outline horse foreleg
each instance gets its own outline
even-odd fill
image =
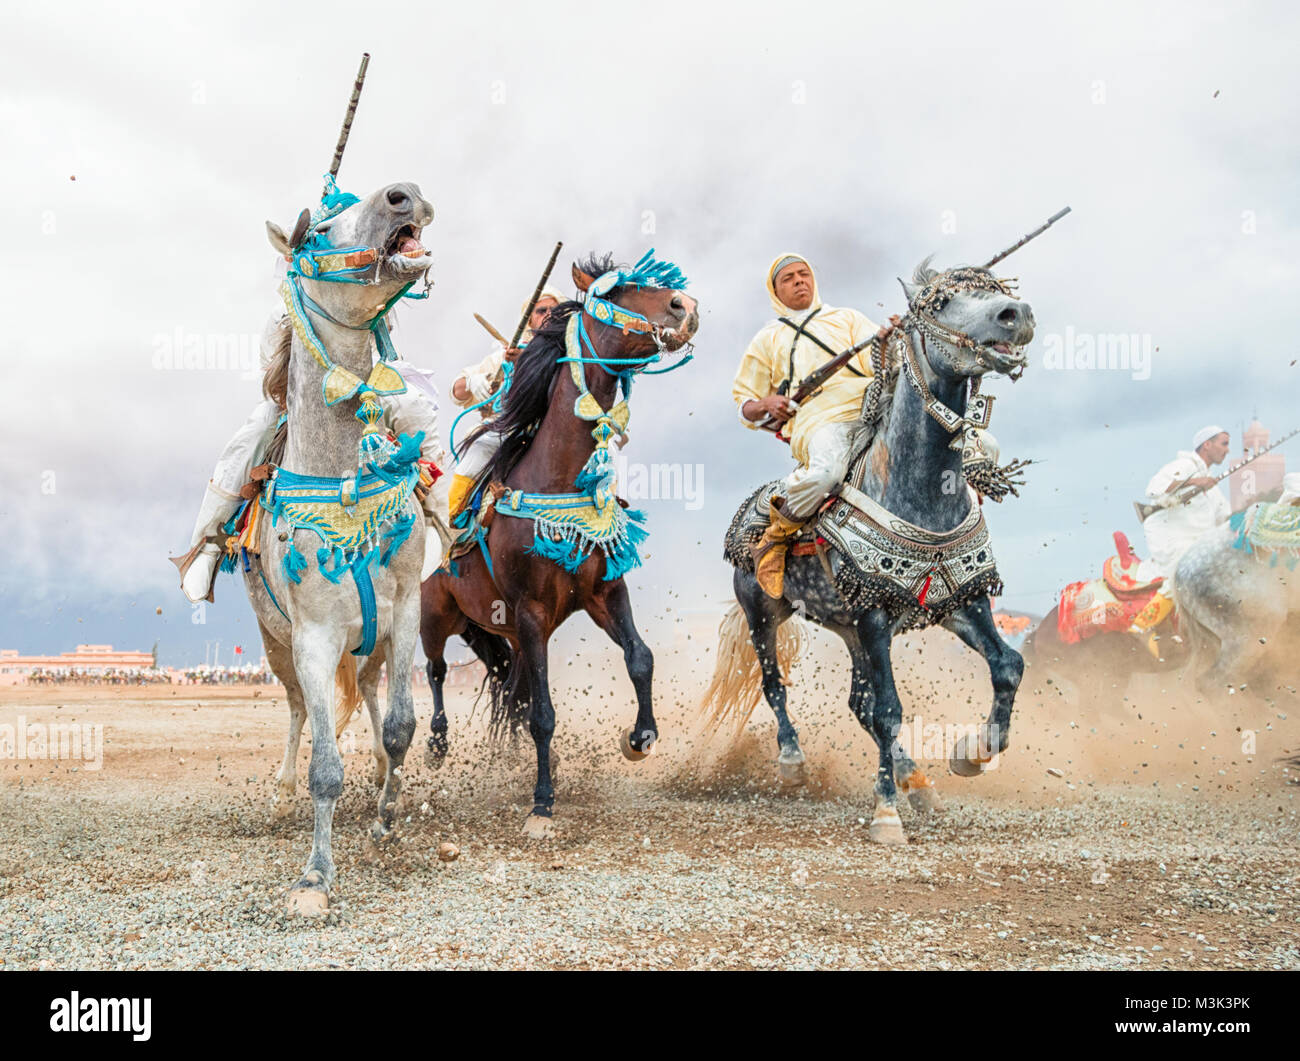
[[[587,610],[597,624],[623,649],[625,664],[635,692],[638,708],[634,726],[620,735],[620,749],[625,758],[632,762],[644,760],[652,751],[659,734],[653,712],[653,654],[636,629],[625,583],[619,579],[602,585],[603,591],[587,605]]]
[[[383,747],[387,757],[387,770],[379,799],[377,820],[372,824],[371,833],[374,840],[383,840],[392,833],[401,789],[403,764],[416,728],[414,705],[411,684],[411,674],[419,628],[420,599],[418,593],[410,592],[394,603],[392,623],[384,651],[388,669],[388,709],[383,720]]]
[[[547,647],[551,630],[541,610],[530,603],[519,605],[516,617],[517,633],[520,645],[519,662],[526,667],[531,697],[529,729],[536,747],[537,775],[534,791],[534,806],[523,827],[523,834],[537,840],[552,835],[554,830],[552,818],[554,795],[551,773],[551,742],[555,726],[555,716],[549,690]]]
[[[870,694],[874,699],[870,706],[869,728],[878,746],[879,763],[875,788],[876,800],[868,835],[872,841],[888,844],[904,844],[906,840],[897,808],[898,787],[895,778],[894,752],[897,735],[901,726],[902,708],[893,677],[891,655],[892,627],[891,618],[884,608],[876,607],[859,619],[859,632],[869,665]],[[859,670],[855,659],[855,681]]]
[[[806,760],[799,743],[798,734],[787,713],[787,689],[780,670],[777,648],[778,629],[794,610],[785,599],[774,600],[763,591],[754,576],[738,571],[732,582],[749,627],[750,635],[760,666],[763,695],[777,720],[778,768],[783,784],[796,785],[806,782]]]
[[[301,878],[289,893],[288,908],[291,913],[313,916],[325,913],[335,873],[332,851],[332,825],[335,806],[342,790],[344,773],[342,759],[335,736],[335,673],[344,648],[344,631],[324,625],[308,625],[299,621],[293,627],[293,656],[295,672],[302,690],[312,735],[312,750],[309,771],[309,789],[315,811],[312,849]]]
[[[1024,658],[1001,638],[994,623],[989,598],[982,598],[956,611],[941,624],[985,658],[988,665],[994,694],[992,708],[985,724],[974,743],[969,737],[959,738],[950,754],[950,769],[960,776],[978,776],[993,757],[1008,746],[1010,721],[1015,698],[1024,670]]]

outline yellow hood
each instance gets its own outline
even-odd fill
[[[766,286],[771,304],[778,316],[790,316],[809,312],[821,306],[816,270],[804,256],[791,252],[783,252],[775,257],[769,265],[766,272]],[[781,302],[777,296],[774,285],[776,266],[786,258],[793,258],[806,264],[813,276],[813,298],[809,306],[803,310],[795,310]]]

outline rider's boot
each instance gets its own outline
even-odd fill
[[[238,509],[241,500],[217,489],[210,482],[205,492],[195,526],[189,551],[182,556],[171,558],[181,572],[181,589],[190,601],[212,600],[212,587],[222,552],[221,544],[225,538],[222,528]]]
[[[450,519],[454,520],[468,498],[474,481],[472,477],[455,474],[451,483],[448,500]]]
[[[1138,637],[1144,644],[1148,652],[1156,659],[1160,659],[1158,628],[1174,611],[1174,600],[1158,590],[1135,617],[1129,632]]]
[[[760,587],[771,597],[780,598],[783,591],[784,567],[791,540],[795,537],[806,521],[791,520],[781,508],[781,498],[773,497],[770,506],[770,523],[760,540],[752,544],[750,548],[755,562],[755,574]]]

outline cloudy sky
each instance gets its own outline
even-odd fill
[[[436,369],[444,385],[486,349],[474,310],[507,329],[557,238],[571,251],[607,250],[630,262],[651,246],[683,267],[703,310],[695,362],[677,374],[637,384],[629,461],[701,466],[700,496],[646,501],[652,535],[645,567],[629,579],[643,627],[729,598],[720,538],[737,503],[752,487],[789,469],[787,449],[737,425],[728,391],[743,346],[770,315],[762,273],[775,252],[800,250],[818,267],[823,297],[881,319],[904,308],[896,278],[932,252],[940,265],[982,260],[1068,203],[1074,213],[1007,263],[1040,322],[1031,367],[1019,383],[993,382],[1003,455],[1037,458],[1027,491],[989,514],[1012,607],[1044,612],[1061,586],[1097,570],[1115,527],[1140,535],[1130,505],[1153,472],[1209,420],[1237,432],[1254,414],[1277,433],[1296,420],[1297,139],[1293,4],[794,4],[296,5],[182,1],[152,5],[5,4],[0,35],[4,325],[0,332],[0,516],[4,529],[0,647],[51,653],[87,641],[159,650],[164,663],[202,660],[205,642],[257,644],[243,590],[227,576],[198,624],[165,557],[184,548],[212,461],[258,397],[254,341],[275,301],[274,262],[262,221],[288,223],[317,197],[361,50],[373,60],[339,183],[361,195],[396,179],[417,181],[437,212],[424,240],[436,253],[434,297],[403,311],[395,337],[405,357]],[[1151,361],[1115,370],[1049,367],[1045,352],[1108,335],[1132,336]],[[167,368],[171,351],[194,340],[236,351],[227,368]]]

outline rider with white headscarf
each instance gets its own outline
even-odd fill
[[[1140,576],[1147,581],[1164,577],[1167,589],[1180,557],[1205,533],[1226,522],[1231,514],[1230,506],[1209,469],[1225,460],[1229,450],[1229,433],[1218,425],[1209,425],[1194,434],[1191,451],[1182,451],[1159,470],[1147,485],[1146,497],[1161,508],[1143,522],[1149,557],[1143,563]],[[1133,633],[1148,634],[1174,609],[1171,594],[1159,592],[1138,616],[1132,627]],[[1188,490],[1196,491],[1185,503],[1180,495]]]
[[[821,301],[812,265],[800,254],[782,254],[770,264],[765,280],[769,298],[777,317],[761,329],[746,349],[732,387],[742,423],[754,430],[768,422],[779,423],[800,466],[786,478],[782,495],[772,499],[770,526],[753,548],[757,581],[768,594],[776,598],[782,594],[785,557],[792,539],[846,475],[851,445],[864,394],[873,374],[867,350],[859,352],[841,371],[829,377],[818,392],[797,405],[779,390],[784,381],[787,392],[838,352],[869,339],[878,328],[858,310],[828,306]]]
[[[479,405],[479,414],[484,421],[496,418],[497,411],[490,400],[501,388],[505,380],[504,365],[518,356],[519,349],[506,350],[500,343],[494,343],[490,352],[477,364],[466,367],[453,383],[451,395],[456,404],[467,409]],[[482,433],[458,458],[449,494],[449,511],[454,516],[466,501],[474,479],[487,465],[501,445],[501,436],[491,431]],[[522,346],[545,321],[550,311],[565,300],[563,294],[548,285],[543,290],[532,310],[520,341]],[[466,418],[458,429],[453,444],[463,445],[463,440],[479,425]],[[521,314],[528,311],[531,297],[521,305]]]

